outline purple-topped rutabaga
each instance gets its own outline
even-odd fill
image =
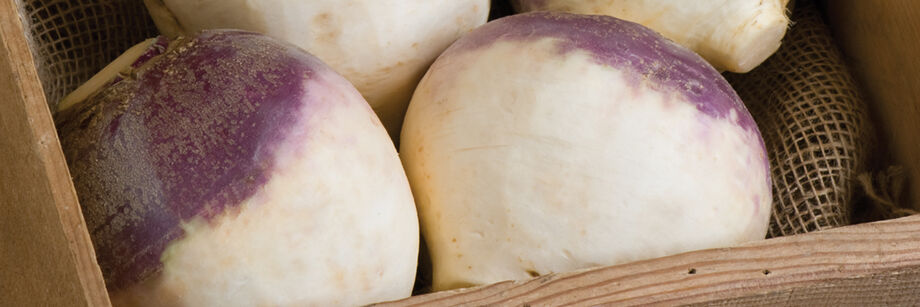
[[[162,38],[145,42],[147,48],[127,57],[136,57],[127,68],[84,99],[74,98],[57,116],[62,143],[106,283],[115,303],[180,305],[273,304],[364,304],[408,296],[413,286],[418,233],[414,203],[393,144],[376,116],[353,86],[321,62],[300,49],[259,34],[229,30],[215,30],[168,42]]]
[[[721,75],[702,58],[639,24],[608,17],[557,13],[527,13],[498,19],[461,38],[434,62],[412,98],[401,137],[401,154],[417,203],[424,236],[432,256],[434,289],[447,289],[659,257],[691,250],[728,246],[765,237],[771,205],[769,167],[760,133],[742,102]]]

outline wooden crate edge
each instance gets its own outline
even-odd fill
[[[917,284],[920,274],[898,274],[902,272],[920,272],[920,215],[898,219],[843,227],[831,230],[759,241],[736,247],[696,251],[665,257],[577,272],[550,275],[524,281],[508,281],[480,287],[428,294],[382,304],[388,306],[436,305],[441,306],[466,305],[503,305],[510,306],[533,305],[590,305],[605,304],[628,305],[660,304],[675,305],[762,298],[763,300],[790,297],[795,293],[808,293],[809,289],[824,289],[819,286],[852,279],[867,292],[880,287],[873,282],[881,275],[908,278],[902,282]],[[920,291],[914,291],[901,298],[920,301]]]
[[[108,306],[110,303],[67,167],[28,44],[16,1],[3,1],[0,5],[0,95],[3,99],[0,108],[0,131],[4,132],[0,147],[0,212],[0,256],[0,261],[7,269],[0,276],[0,289],[15,293],[0,293],[6,303],[21,303],[29,305],[60,304],[69,305]]]

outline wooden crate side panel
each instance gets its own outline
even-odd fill
[[[440,306],[467,305],[490,305],[509,306],[532,305],[568,305],[583,306],[601,304],[630,305],[659,304],[674,305],[746,299],[752,302],[790,299],[791,303],[807,303],[810,298],[799,294],[834,294],[837,289],[828,286],[839,285],[847,289],[862,289],[863,293],[887,291],[894,287],[909,287],[918,285],[920,265],[920,215],[900,219],[845,227],[832,230],[760,241],[732,248],[703,250],[655,259],[579,272],[550,275],[526,281],[506,282],[475,288],[429,294],[390,303],[394,306],[436,305]],[[895,298],[900,301],[920,301],[920,288]],[[846,302],[855,303],[869,301],[883,303],[861,296],[841,298]],[[898,281],[892,285],[877,283],[886,278]]]
[[[778,306],[916,306],[920,304],[920,267],[905,269],[900,269],[871,275],[848,278],[796,288],[763,294],[695,304],[691,306],[761,306],[765,307]]]
[[[11,306],[108,306],[109,302],[90,241],[51,118],[25,37],[15,0],[0,1],[0,269],[0,305]]]
[[[839,44],[854,72],[864,86],[873,112],[878,118],[878,125],[890,146],[891,154],[897,162],[904,165],[909,172],[911,201],[915,209],[920,209],[920,1],[910,0],[836,0],[824,1],[829,21]]]

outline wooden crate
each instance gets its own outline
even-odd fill
[[[686,304],[739,305],[920,305],[920,215],[904,218],[756,242],[737,247],[697,251],[661,258],[577,272],[543,276],[531,280],[503,282],[481,287],[422,295],[387,304],[396,305],[592,305],[611,302],[617,305],[649,304],[678,305]],[[0,268],[0,306],[106,306],[110,304],[57,137],[14,0],[2,0],[0,7]],[[911,178],[920,178],[920,47],[920,2],[909,0],[846,0],[829,2],[827,12],[840,41],[867,93],[893,157],[907,168]],[[920,180],[913,180],[911,191],[920,191]],[[915,192],[912,204],[920,209],[920,199]]]

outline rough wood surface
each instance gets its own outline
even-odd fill
[[[482,287],[424,295],[382,305],[406,306],[417,305],[591,305],[611,302],[617,305],[665,304],[750,305],[920,305],[920,215],[901,219],[763,241],[734,248],[699,251],[645,261],[578,272],[546,276],[527,281],[499,283]],[[14,0],[0,0],[0,269],[0,306],[108,306],[109,302],[50,117],[26,42]],[[865,85],[893,149],[893,155],[911,170],[914,191],[920,191],[920,106],[920,58],[916,57],[920,32],[920,2],[908,0],[884,1],[843,0],[830,2],[829,16],[847,55]],[[920,205],[920,193],[915,193],[914,204]]]
[[[0,5],[0,306],[108,306],[109,301],[77,200],[51,118],[25,37],[15,0],[1,0]]]
[[[854,277],[842,279],[758,295],[754,295],[704,303],[693,305],[702,306],[849,306],[916,306],[920,303],[917,292],[920,287],[920,268],[916,267],[908,269],[899,269],[871,275]]]
[[[714,304],[773,305],[807,305],[814,302],[829,302],[853,304],[866,303],[920,303],[920,220],[920,215],[895,220],[844,227],[832,230],[754,242],[739,247],[698,251],[667,257],[585,271],[545,276],[527,281],[504,282],[482,287],[429,294],[382,305],[387,306],[455,305],[474,306],[486,305],[507,306],[547,305],[558,306],[587,306],[599,304],[632,305],[660,304],[677,305],[700,303]]]
[[[828,19],[839,43],[857,77],[865,87],[870,105],[890,146],[890,153],[897,162],[906,166],[909,173],[909,182],[914,209],[920,209],[920,138],[920,73],[920,39],[920,1],[912,0],[836,0],[825,2]]]

